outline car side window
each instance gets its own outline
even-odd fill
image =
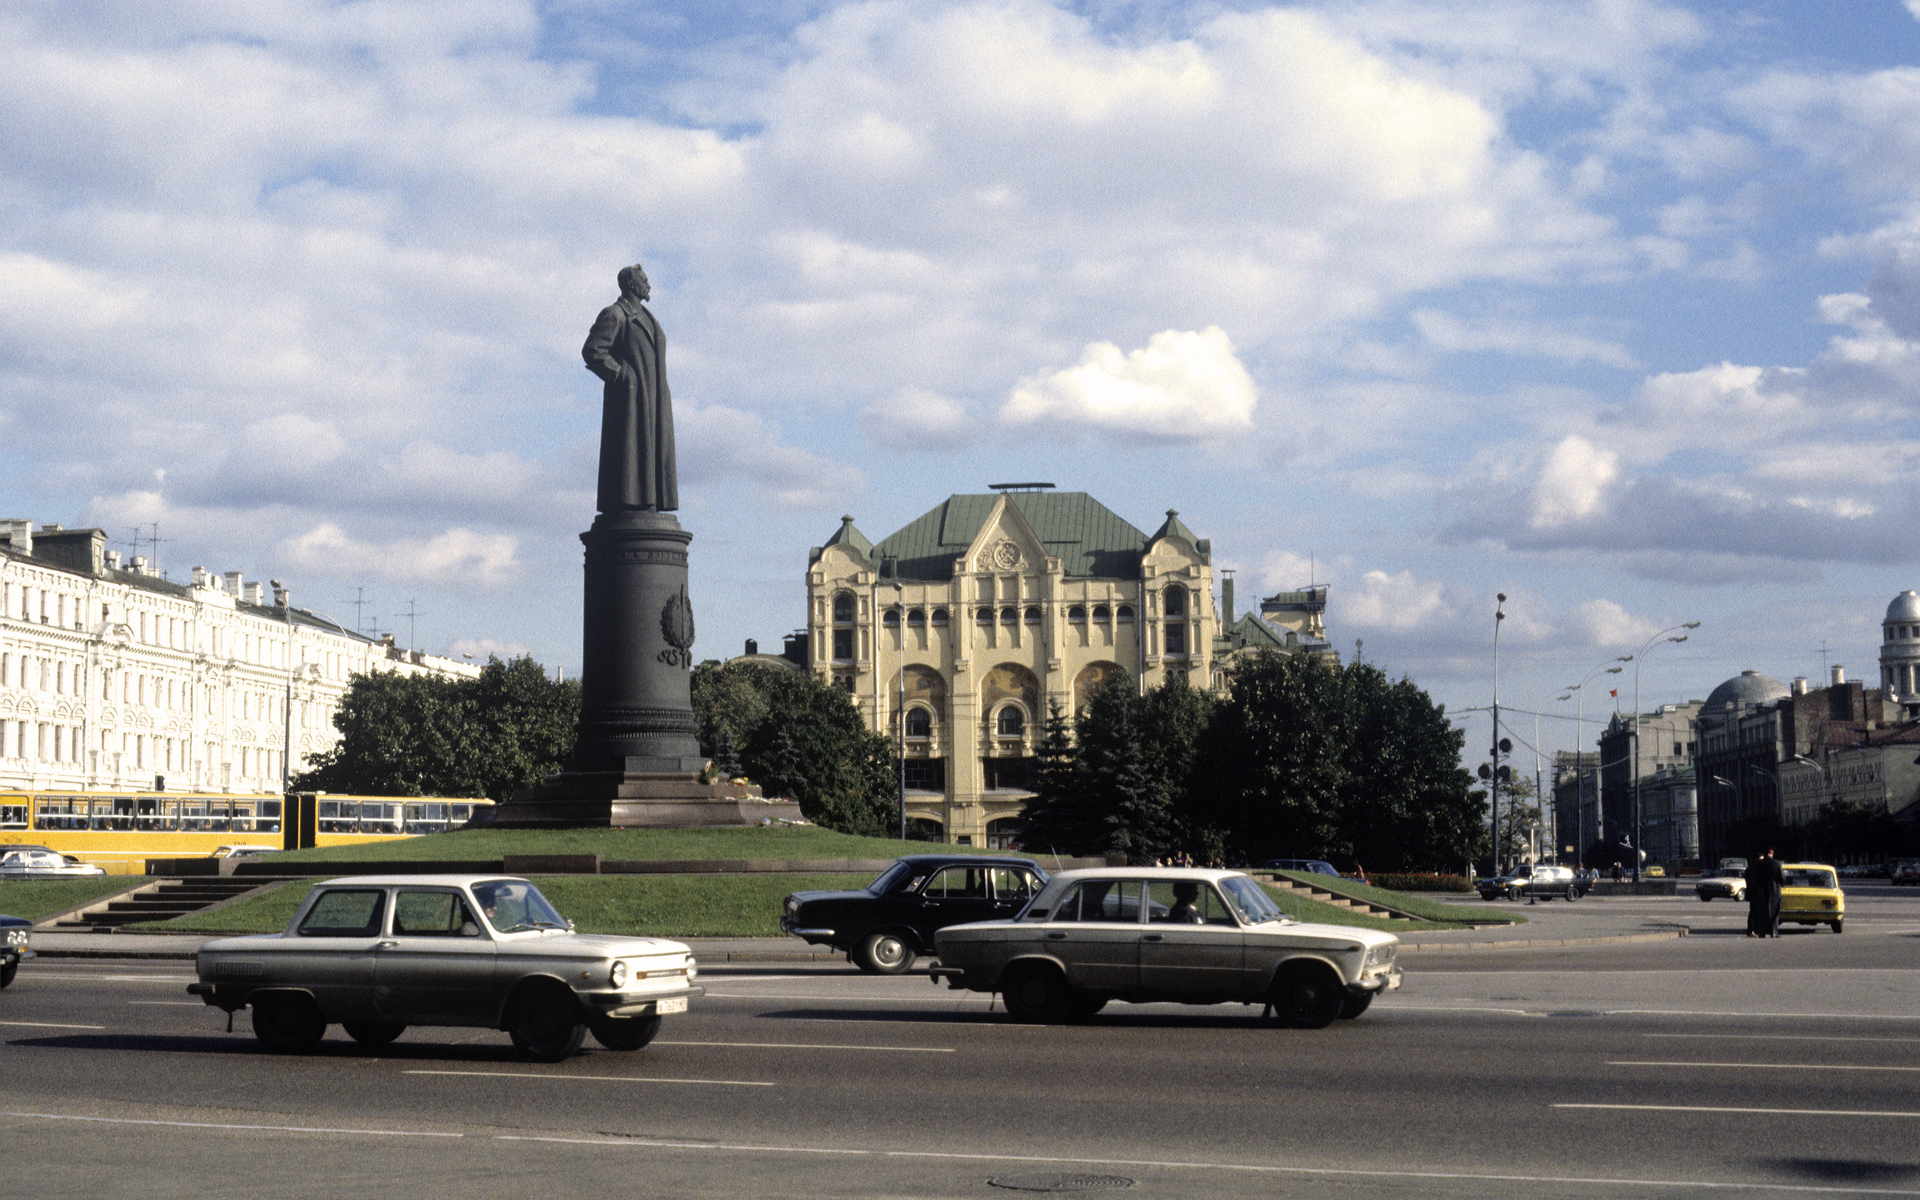
[[[980,867],[952,866],[938,871],[929,882],[922,894],[930,899],[984,899],[987,894],[986,871]]]
[[[1030,872],[1014,868],[995,868],[990,873],[991,881],[996,899],[1017,904],[1025,904],[1038,889],[1038,881]]]
[[[1078,885],[1053,912],[1052,920],[1064,922],[1136,923],[1139,915],[1139,886],[1126,881],[1090,880]]]
[[[305,937],[374,937],[380,934],[386,896],[384,890],[339,889],[324,892],[299,926],[298,934]]]
[[[1224,901],[1211,885],[1200,881],[1186,883],[1154,881],[1149,886],[1148,921],[1157,924],[1167,923],[1182,924],[1232,926],[1236,923]]]
[[[459,936],[478,937],[481,929],[462,898],[456,892],[403,890],[395,896],[393,926],[394,935],[455,937]]]

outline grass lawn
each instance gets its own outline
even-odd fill
[[[756,874],[752,875],[644,876],[538,876],[534,880],[561,913],[573,920],[581,932],[673,937],[778,937],[781,901],[793,890],[854,888],[869,882],[866,875]],[[277,932],[284,929],[312,884],[297,880],[217,911],[139,925],[140,931],[224,934]],[[1291,894],[1269,892],[1288,915],[1304,921],[1398,931],[1420,928],[1458,927],[1468,922],[1458,920],[1411,924],[1362,914]]]
[[[104,896],[151,881],[150,877],[109,875],[66,879],[7,879],[0,882],[0,913],[36,921]]]
[[[1427,896],[1378,888],[1353,880],[1312,873],[1287,871],[1280,874],[1353,899],[1381,904],[1423,919],[1437,926],[1456,928],[1470,925],[1496,923],[1501,924],[1526,923],[1526,917],[1510,910],[1464,906],[1441,902]]]
[[[1010,853],[982,848],[893,839],[856,837],[816,827],[772,826],[680,829],[588,829],[554,830],[484,828],[454,831],[392,841],[294,851],[275,856],[274,861],[303,862],[350,861],[460,861],[497,860],[507,855],[599,854],[604,861],[822,859],[889,859],[909,853]],[[1049,864],[1051,857],[1013,852]]]

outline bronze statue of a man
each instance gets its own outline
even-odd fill
[[[649,281],[638,263],[618,272],[621,299],[600,312],[582,349],[585,365],[605,382],[597,502],[598,512],[609,513],[624,510],[666,512],[678,509],[676,464],[670,395],[664,369],[665,349],[662,327],[642,302],[650,296]]]

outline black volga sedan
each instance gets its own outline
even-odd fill
[[[863,889],[847,891],[807,891],[790,894],[783,904],[781,929],[814,945],[827,945],[846,953],[853,963],[869,973],[898,974],[909,970],[917,956],[933,952],[936,931],[950,925],[1011,917],[1018,913],[1050,877],[1031,859],[954,854],[922,854],[899,858]]]
[[[32,922],[23,918],[0,915],[0,989],[8,986],[13,980],[22,959],[34,957],[30,947],[30,933]]]

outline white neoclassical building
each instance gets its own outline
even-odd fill
[[[1889,706],[1899,706],[1896,710],[1887,714],[1890,718],[1914,719],[1920,716],[1920,594],[1909,588],[1896,596],[1889,605],[1883,620],[1883,638],[1880,655],[1883,694]]]
[[[239,571],[215,575],[195,566],[187,583],[165,580],[140,556],[123,565],[100,529],[69,529],[14,519],[0,522],[0,788],[23,790],[165,789],[210,792],[278,792],[290,745],[292,774],[338,738],[330,720],[352,674],[380,670],[476,675],[473,665],[404,650],[345,628],[319,614],[292,607],[288,590],[245,581]]]

